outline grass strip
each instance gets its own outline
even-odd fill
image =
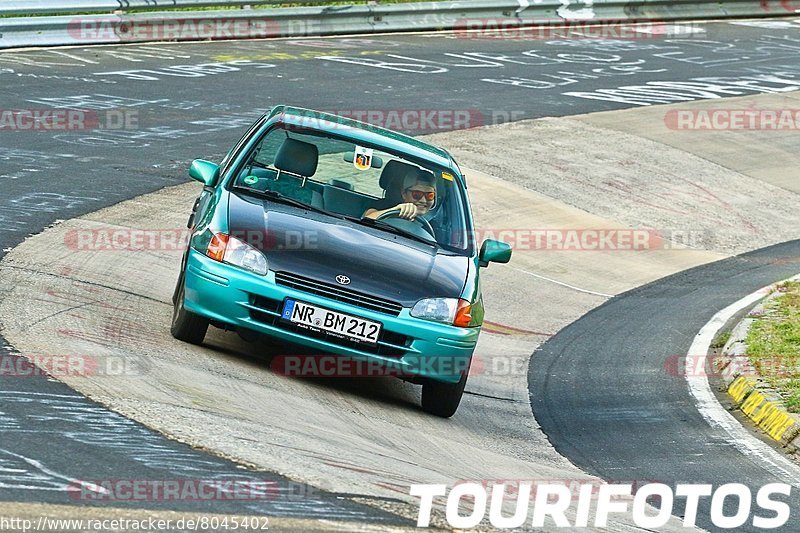
[[[800,281],[782,283],[777,289],[781,295],[767,302],[762,313],[751,313],[750,317],[755,319],[746,339],[747,353],[752,363],[761,375],[783,398],[787,410],[795,413],[800,412]]]

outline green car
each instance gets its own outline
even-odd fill
[[[508,263],[512,249],[505,243],[488,240],[477,246],[464,175],[447,151],[405,135],[335,115],[278,105],[255,122],[220,164],[194,160],[188,174],[205,185],[188,223],[192,233],[173,298],[172,335],[179,340],[201,345],[209,325],[239,332],[245,339],[263,334],[279,344],[305,345],[315,357],[334,359],[339,370],[356,361],[422,386],[422,409],[445,418],[454,415],[460,403],[484,316],[479,270],[490,262]]]

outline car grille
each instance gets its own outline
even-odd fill
[[[277,284],[345,303],[358,307],[394,316],[398,316],[403,306],[398,303],[330,285],[293,274],[282,272],[276,272],[276,280]]]
[[[362,343],[354,342],[299,328],[294,324],[281,318],[283,303],[282,301],[251,294],[249,309],[250,315],[253,320],[289,331],[299,332],[306,336],[312,336],[340,346],[357,350],[361,352],[388,357],[402,357],[411,350],[410,345],[412,338],[405,335],[389,331],[383,327],[378,339],[378,343],[374,346]]]

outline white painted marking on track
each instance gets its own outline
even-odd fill
[[[718,427],[729,435],[734,446],[744,455],[755,457],[767,464],[770,471],[780,476],[782,480],[800,488],[800,468],[787,458],[765,443],[749,433],[717,400],[707,379],[697,379],[686,373],[689,390],[696,399],[699,412],[712,427]],[[687,357],[692,357],[696,354],[706,354],[717,333],[735,314],[765,297],[776,284],[763,288],[743,298],[720,311],[700,330],[690,348]],[[786,280],[800,280],[800,274]]]
[[[800,19],[796,19],[792,20],[762,20],[740,21],[733,21],[727,23],[731,25],[745,26],[768,29],[800,29]]]
[[[68,482],[72,485],[77,485],[84,487],[88,490],[102,494],[109,494],[108,490],[95,484],[66,476],[60,474],[45,467],[41,462],[7,450],[0,448],[0,452],[15,458],[54,478],[60,479]],[[0,482],[0,486],[4,486],[7,488],[22,488],[32,490],[63,490],[60,488],[44,488],[36,486],[16,485],[5,485]]]
[[[580,288],[560,281],[556,280],[537,274],[521,269],[513,267],[507,267],[520,272],[521,272],[539,279],[553,283],[576,291],[584,293],[603,297],[607,298],[611,298],[615,296],[611,294],[607,294]]]
[[[72,399],[83,400],[85,399],[77,394],[68,395],[47,393],[43,393],[24,391],[0,391],[0,395],[16,395],[39,396],[56,397]]]
[[[98,64],[98,62],[90,59],[85,58],[72,54],[63,51],[51,50],[50,49],[49,53],[59,55],[80,61],[81,62],[89,64]]]

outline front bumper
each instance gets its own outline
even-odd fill
[[[429,378],[445,382],[457,382],[468,367],[478,339],[480,328],[461,328],[410,317],[409,309],[403,308],[397,316],[358,307],[278,284],[272,271],[262,277],[232,266],[215,261],[190,248],[185,273],[185,308],[194,313],[225,324],[258,332],[283,341],[304,345],[323,353],[378,363],[391,369],[390,375]],[[298,328],[280,318],[283,301],[288,297],[336,311],[382,323],[382,332],[376,347],[352,343],[312,333]]]

